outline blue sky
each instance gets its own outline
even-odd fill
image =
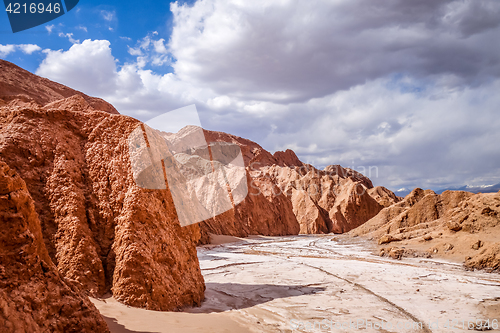
[[[75,8],[61,17],[42,25],[15,34],[11,31],[6,12],[3,12],[0,22],[0,40],[2,44],[34,44],[39,46],[43,49],[68,49],[73,43],[67,38],[58,34],[72,34],[73,39],[81,41],[88,39],[99,39],[108,40],[113,44],[112,53],[122,63],[135,60],[127,51],[127,46],[134,46],[135,42],[141,39],[148,33],[157,32],[159,37],[168,39],[172,30],[172,14],[170,10],[170,1],[159,1],[145,0],[140,2],[134,1],[103,1],[81,0]],[[30,71],[35,72],[44,57],[41,53],[36,53],[28,57],[20,51],[4,58]],[[157,66],[156,70],[161,73],[172,72],[172,67]],[[194,1],[181,1],[188,4]]]
[[[106,2],[82,1],[71,11],[50,23],[12,35],[5,13],[0,22],[0,57],[42,76],[111,102],[121,113],[146,121],[165,112],[195,103],[204,128],[227,132],[253,140],[272,152],[292,148],[303,161],[321,167],[336,163],[363,171],[376,166],[378,173],[370,175],[375,185],[383,185],[393,190],[405,187],[439,188],[500,183],[500,119],[499,115],[500,103],[500,0],[339,0],[335,1],[321,0],[196,0],[176,2]]]

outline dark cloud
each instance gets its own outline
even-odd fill
[[[285,103],[304,101],[316,97],[321,97],[336,91],[395,73],[409,73],[423,77],[430,75],[452,74],[465,81],[475,80],[479,82],[500,74],[500,45],[493,41],[500,31],[495,30],[500,22],[500,2],[496,1],[382,0],[351,0],[342,2],[311,1],[305,2],[292,1],[263,6],[260,2],[246,6],[215,1],[217,10],[204,6],[203,1],[188,9],[193,19],[202,22],[203,30],[184,29],[185,22],[179,20],[173,35],[172,51],[179,61],[174,66],[178,74],[191,80],[207,84],[219,94],[228,94],[244,99],[254,99]],[[217,41],[210,46],[211,35],[218,32],[224,41]],[[189,40],[190,44],[175,41],[178,39]],[[484,71],[486,63],[489,70]]]

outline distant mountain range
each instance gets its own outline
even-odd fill
[[[441,189],[434,191],[438,194],[442,194],[441,193],[447,190],[451,190],[464,191],[475,193],[489,193],[498,192],[500,189],[500,183],[492,185],[468,186],[470,185],[454,188],[449,188]]]
[[[500,183],[492,185],[484,185],[474,186],[466,185],[459,187],[453,187],[445,188],[434,190],[435,194],[440,194],[447,190],[460,191],[465,191],[473,193],[492,193],[500,191]],[[393,192],[400,197],[404,197],[413,190],[406,188],[402,188]]]

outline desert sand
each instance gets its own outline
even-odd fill
[[[111,298],[92,300],[109,324],[111,332],[349,332],[359,330],[365,332],[455,332],[468,331],[467,325],[478,320],[500,320],[500,276],[496,274],[466,271],[461,263],[429,258],[405,258],[398,260],[378,256],[376,244],[362,239],[328,235],[302,235],[282,237],[252,237],[244,239],[215,236],[212,244],[198,248],[198,256],[207,288],[206,298],[201,307],[188,308],[181,312],[158,312],[124,306]]]

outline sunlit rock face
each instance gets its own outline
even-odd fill
[[[41,226],[41,240],[47,251],[48,261],[52,262],[63,279],[79,290],[92,295],[101,295],[110,292],[120,301],[129,305],[158,310],[173,310],[202,303],[205,288],[196,253],[196,245],[200,237],[199,227],[195,225],[181,227],[172,196],[167,189],[145,189],[138,186],[134,179],[129,151],[129,135],[142,124],[133,118],[117,114],[112,106],[101,100],[96,100],[66,87],[31,74],[11,64],[1,62],[0,86],[4,87],[0,109],[0,158],[25,181]]]
[[[202,232],[202,242],[209,242],[208,233],[238,236],[246,236],[250,234],[277,235],[304,233],[342,233],[357,227],[376,215],[384,207],[401,200],[390,191],[382,187],[374,188],[370,179],[353,170],[336,165],[327,166],[324,170],[319,170],[310,165],[301,162],[292,150],[278,151],[273,155],[252,141],[220,132],[205,131],[206,142],[224,142],[236,144],[240,147],[247,172],[248,196],[238,205],[225,213],[207,220],[200,224]]]

